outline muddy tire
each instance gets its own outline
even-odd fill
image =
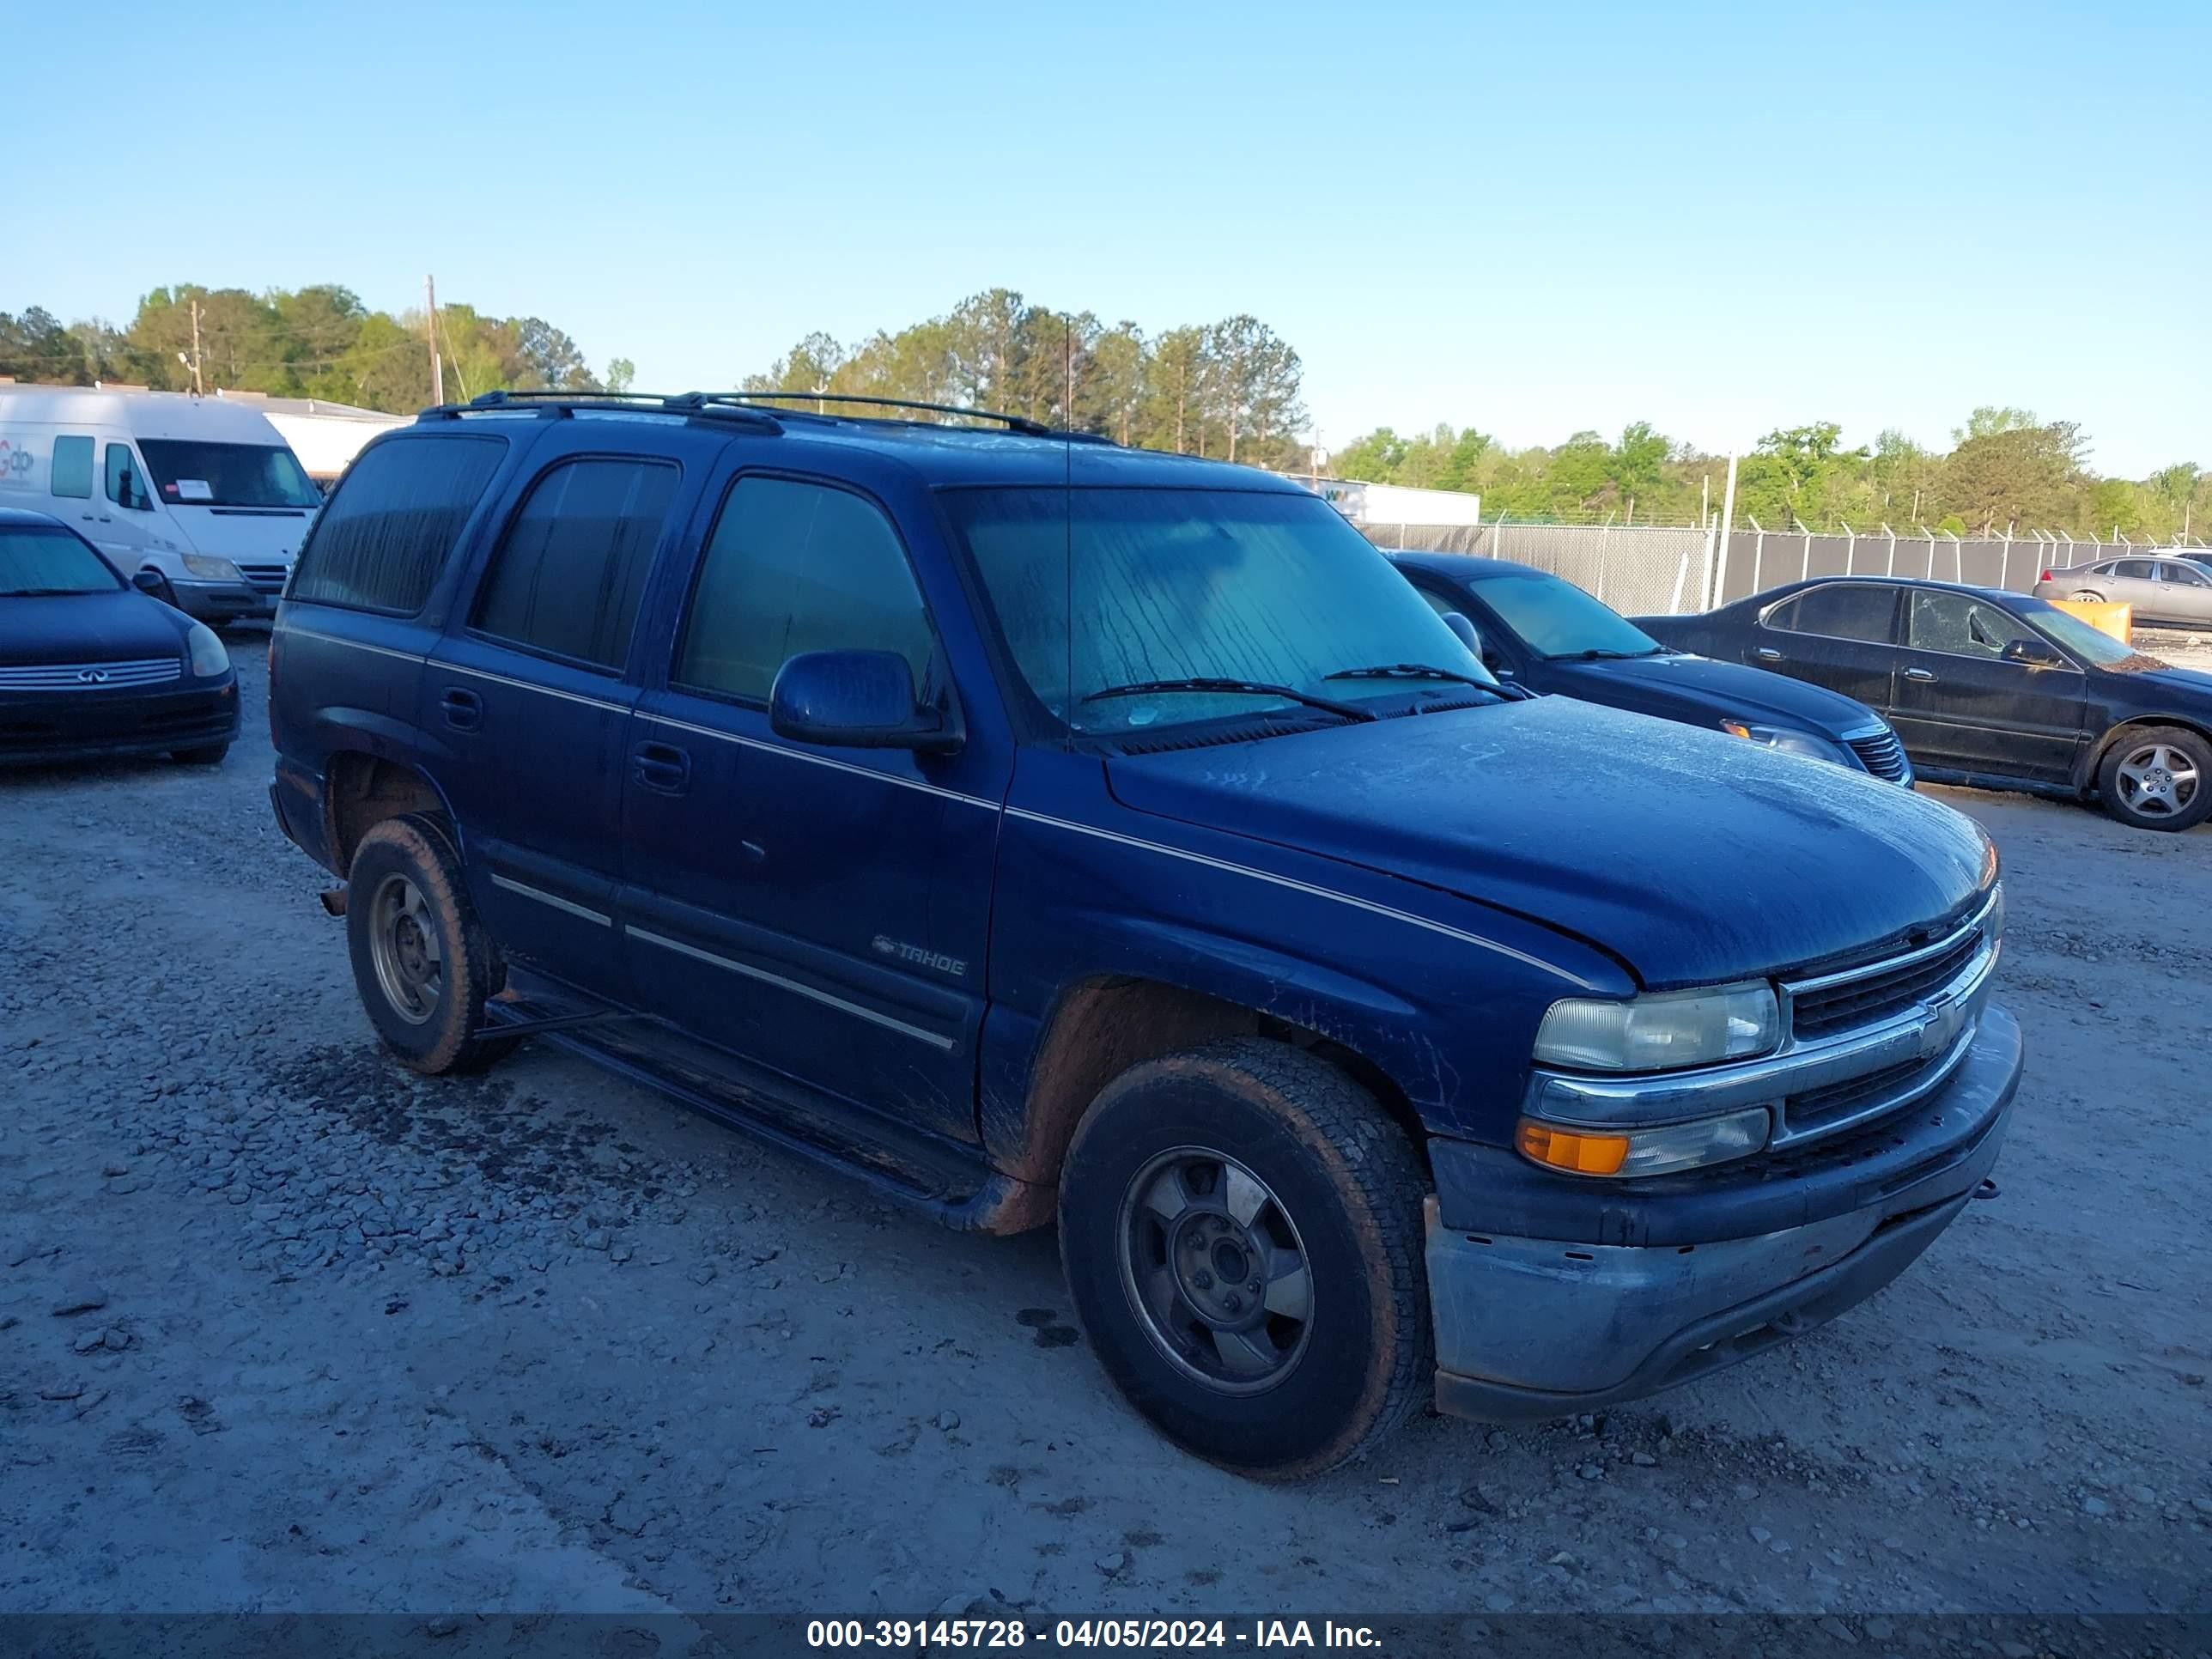
[[[2151,726],[2128,728],[2107,748],[2099,769],[2098,782],[2101,803],[2108,815],[2131,827],[2174,832],[2192,829],[2212,813],[2212,744],[2194,731],[2179,727]]]
[[[1273,1480],[1310,1477],[1363,1454],[1398,1425],[1432,1385],[1433,1360],[1423,1259],[1422,1200],[1429,1184],[1412,1145],[1368,1092],[1321,1060],[1277,1042],[1239,1037],[1135,1066],[1108,1085],[1078,1125],[1059,1184],[1061,1252],[1075,1313],[1109,1376],[1139,1411],[1176,1443],[1229,1469]]]
[[[423,816],[410,814],[384,819],[362,836],[350,866],[346,915],[350,957],[359,994],[382,1042],[402,1063],[426,1075],[474,1070],[491,1063],[514,1048],[513,1040],[471,1036],[483,1024],[483,1004],[504,982],[501,959],[466,898],[459,858],[441,826]]]

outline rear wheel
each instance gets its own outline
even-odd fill
[[[2148,726],[2126,731],[2107,750],[2098,772],[2102,805],[2110,815],[2130,826],[2167,831],[2186,830],[2212,815],[2212,744],[2191,730],[2169,726]]]
[[[503,975],[496,952],[466,897],[459,860],[441,827],[418,814],[383,819],[363,835],[351,863],[346,915],[351,961],[362,1003],[386,1048],[410,1068],[429,1074],[474,1069],[492,1062],[514,1047],[512,1040],[474,1035],[483,1026],[484,1001],[498,991]]]
[[[1174,1441],[1238,1472],[1277,1480],[1313,1475],[1363,1453],[1403,1420],[1434,1369],[1423,1269],[1421,1202],[1428,1184],[1408,1139],[1365,1091],[1314,1056],[1261,1039],[1236,1039],[1131,1067],[1101,1092],[1079,1127],[1062,1170],[1059,1212],[1063,1259],[1077,1315],[1109,1376],[1132,1403]]]
[[[2094,591],[2081,590],[2074,592],[2069,596],[2069,599],[2075,602],[2099,603],[2105,603],[2105,596]]]

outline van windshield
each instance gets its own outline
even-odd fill
[[[27,598],[115,592],[122,582],[88,544],[64,529],[0,525],[0,598]]]
[[[137,443],[161,501],[167,505],[307,508],[319,506],[321,497],[289,450],[283,446],[143,439]]]
[[[1312,705],[1376,703],[1495,681],[1393,566],[1323,500],[1302,494],[1209,489],[1083,488],[967,488],[945,492],[946,507],[965,538],[1010,655],[1031,691],[1054,720],[1077,732],[1119,735]]]

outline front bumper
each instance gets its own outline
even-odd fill
[[[1627,1187],[1562,1177],[1551,1182],[1588,1201],[1586,1227],[1544,1229],[1588,1237],[1516,1237],[1445,1224],[1446,1207],[1464,1218],[1480,1204],[1480,1192],[1443,1193],[1428,1199],[1426,1261],[1437,1357],[1436,1404],[1445,1413],[1495,1421],[1540,1419],[1583,1412],[1674,1387],[1824,1323],[1887,1285],[1958,1216],[1995,1164],[2018,1086],[2023,1053],[2018,1023],[2002,1008],[1988,1007],[1966,1056],[1942,1089],[1859,1136],[1755,1171],[1710,1171],[1718,1215],[1788,1224],[1713,1237],[1713,1213],[1699,1219],[1700,1183],[1682,1176],[1658,1178],[1666,1193],[1648,1201],[1679,1224],[1626,1227],[1622,1205],[1644,1208]],[[1765,1200],[1746,1205],[1736,1192],[1751,1176]],[[1646,1243],[1600,1243],[1627,1234]]]
[[[274,617],[279,595],[261,591],[249,582],[203,582],[178,580],[170,583],[179,608],[198,620],[218,624],[233,621]]]
[[[55,762],[98,757],[130,757],[207,747],[234,740],[240,728],[240,699],[234,672],[216,685],[155,692],[125,689],[70,693],[61,697],[0,697],[0,763]]]

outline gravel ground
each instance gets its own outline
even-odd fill
[[[1880,1615],[1905,1611],[2204,1610],[2212,1570],[2212,1315],[2206,1300],[2204,1088],[2212,836],[2133,834],[2089,811],[1999,795],[1945,793],[1993,830],[2007,858],[2012,922],[2002,992],[2030,1032],[2032,1062],[1995,1201],[1976,1204],[1905,1279],[1872,1304],[1808,1338],[1642,1407],[1514,1433],[1425,1415],[1369,1462],[1290,1491],[1244,1483],[1171,1451],[1117,1401],[1071,1328],[1049,1233],[1004,1242],[951,1235],[572,1059],[532,1046],[478,1080],[421,1083],[380,1059],[354,997],[340,930],[312,900],[322,879],[270,822],[263,666],[247,639],[245,737],[216,775],[154,764],[32,773],[0,782],[0,1609],[923,1611],[994,1597],[1047,1611],[1220,1612],[1319,1604],[1419,1611],[1763,1609]]]

